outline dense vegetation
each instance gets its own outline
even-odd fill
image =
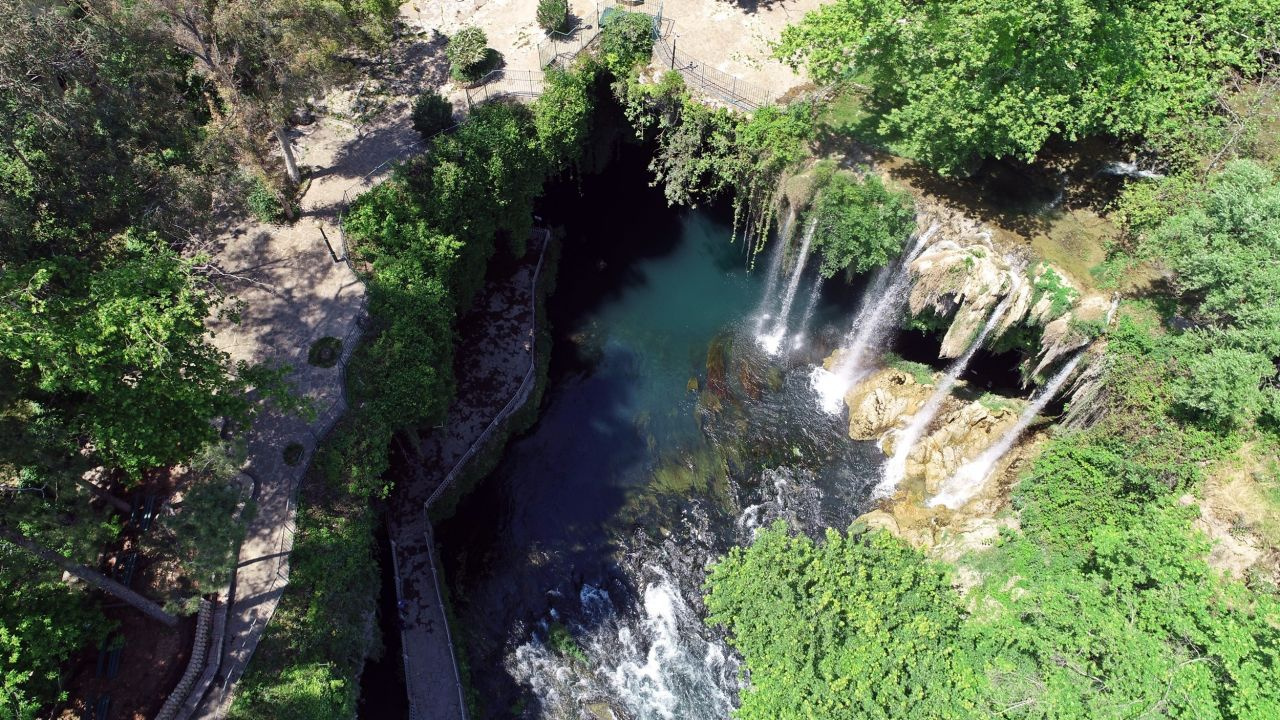
[[[1191,3],[1167,0],[1037,0],[1020,4],[979,0],[841,0],[806,15],[802,21],[786,29],[776,49],[779,58],[805,68],[818,84],[855,82],[867,88],[869,136],[880,136],[946,173],[966,172],[984,157],[1012,157],[1031,160],[1051,138],[1073,140],[1096,135],[1138,137],[1163,148],[1201,149],[1221,125],[1220,89],[1232,72],[1257,73],[1276,45],[1280,7],[1274,0],[1232,0]]]
[[[440,424],[453,397],[453,344],[456,318],[470,307],[491,257],[498,252],[523,256],[531,227],[533,204],[547,175],[578,161],[589,134],[598,66],[588,63],[548,79],[548,91],[530,107],[497,102],[475,107],[455,132],[437,135],[424,153],[398,166],[392,177],[361,196],[351,207],[344,222],[353,253],[368,287],[372,328],[352,363],[350,379],[351,410],[317,455],[299,525],[290,583],[249,674],[242,681],[231,716],[239,718],[304,718],[353,716],[359,689],[356,679],[371,648],[367,631],[375,612],[377,566],[372,533],[376,517],[373,505],[391,489],[384,479],[393,435]]]
[[[811,209],[804,219],[805,223],[814,223],[812,243],[822,256],[820,271],[823,277],[829,278],[841,272],[857,275],[886,264],[901,252],[903,242],[916,226],[914,203],[907,192],[888,190],[876,175],[870,174],[863,178],[854,178],[845,173],[835,173],[819,188]]]
[[[1128,2],[953,3],[845,0],[819,9],[785,32],[777,51],[818,80],[861,87],[863,121],[847,127],[861,140],[890,144],[947,173],[967,172],[984,158],[1009,156],[1032,162],[1047,142],[1105,135],[1146,143],[1175,174],[1128,184],[1113,209],[1124,230],[1098,277],[1117,285],[1142,276],[1160,278],[1121,306],[1117,321],[1094,351],[1061,427],[1021,471],[1011,495],[1013,516],[990,547],[969,550],[950,567],[882,531],[856,527],[816,542],[772,527],[713,567],[708,582],[709,621],[724,626],[745,659],[750,681],[738,718],[874,717],[1019,718],[1271,718],[1280,714],[1280,606],[1273,560],[1262,560],[1241,576],[1212,565],[1198,510],[1212,483],[1278,483],[1280,329],[1280,194],[1273,159],[1230,159],[1254,146],[1239,141],[1252,119],[1237,115],[1228,80],[1240,73],[1246,83],[1269,71],[1277,46],[1275,4]],[[1037,267],[1034,295],[1065,309],[1074,299],[1058,275]],[[1274,549],[1275,537],[1242,517],[1231,530]]]
[[[215,315],[234,319],[237,311],[213,281],[225,273],[208,255],[209,220],[243,199],[287,213],[300,176],[285,139],[287,117],[312,94],[345,74],[338,56],[382,41],[393,5],[379,1],[300,6],[291,2],[2,2],[5,34],[0,40],[0,304],[0,555],[6,598],[0,613],[0,717],[31,717],[65,699],[67,660],[108,634],[100,590],[168,626],[227,581],[252,505],[236,477],[245,457],[237,438],[268,398],[287,411],[308,412],[285,392],[284,369],[239,365],[211,344],[205,321]],[[144,552],[150,568],[141,594],[99,572],[118,549],[131,506],[171,470],[178,487],[167,510],[131,547]],[[246,173],[257,190],[242,198]],[[64,583],[63,569],[84,582]]]

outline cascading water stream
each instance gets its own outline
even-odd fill
[[[782,300],[781,307],[777,316],[774,320],[772,329],[767,333],[760,335],[758,339],[762,347],[770,354],[775,354],[781,346],[781,342],[787,333],[789,317],[799,285],[809,257],[811,244],[817,223],[816,216],[808,222],[802,238],[800,250]]]
[[[941,487],[938,494],[926,503],[930,508],[940,505],[953,509],[961,507],[975,495],[993,468],[1010,449],[1030,424],[1057,394],[1083,357],[1083,353],[1079,353],[1063,366],[1035,396],[1012,427],[994,444],[977,457],[960,467]]]
[[[864,361],[869,348],[880,345],[892,322],[896,320],[894,311],[905,301],[911,278],[910,266],[941,226],[934,222],[926,231],[918,236],[910,251],[891,269],[887,266],[878,270],[864,295],[864,300],[835,367],[830,372],[821,367],[816,368],[811,376],[811,385],[818,394],[821,408],[830,415],[839,413],[845,393],[864,372]]]
[[[809,297],[806,304],[800,325],[793,342],[793,348],[798,349],[802,347],[805,339],[817,305],[825,279],[820,275],[812,286]]]
[[[769,311],[775,298],[785,250],[790,240],[790,232],[795,219],[795,211],[792,207],[779,229],[778,235],[766,269],[766,288],[761,300],[759,308],[756,314],[756,334],[762,333],[766,322],[770,319],[771,315]]]
[[[1020,286],[1020,272],[1012,272],[1010,276],[1012,287],[992,313],[964,354],[950,365],[940,380],[925,405],[912,416],[907,426],[895,440],[894,452],[886,464],[882,478],[872,493],[873,498],[886,497],[894,491],[905,475],[907,457],[938,412],[961,375],[966,371],[973,356],[983,344],[990,333],[1008,312],[1014,301]]]

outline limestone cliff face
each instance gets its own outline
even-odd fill
[[[1072,309],[1044,325],[1038,362],[1031,375],[1039,375],[1060,359],[1092,342],[1093,337],[1082,328],[1093,325],[1102,326],[1106,321],[1113,302],[1106,296],[1091,294],[1082,298]]]
[[[1066,356],[1090,343],[1094,336],[1087,329],[1104,323],[1112,305],[1110,297],[1094,293],[1084,293],[1060,270],[1042,261],[1028,269],[1020,259],[999,249],[976,223],[951,217],[944,222],[936,240],[921,252],[909,267],[914,279],[907,302],[913,317],[927,311],[951,319],[941,344],[941,358],[960,357],[998,305],[1009,296],[1004,313],[989,337],[993,341],[1019,324],[1043,328],[1032,375],[1039,375]]]
[[[900,420],[916,412],[924,405],[932,391],[932,386],[919,384],[910,374],[891,368],[886,368],[870,376],[864,381],[853,386],[845,396],[845,402],[849,410],[849,433],[851,438],[858,440],[871,440],[879,438],[884,432],[896,426]]]
[[[910,267],[914,280],[908,300],[910,312],[916,316],[929,309],[937,315],[952,318],[942,342],[940,356],[952,359],[961,355],[1005,294],[1015,285],[1010,276],[1012,271],[1007,260],[991,246],[990,241],[984,235],[967,238],[966,244],[950,239],[938,240],[925,249]]]
[[[992,410],[975,400],[941,415],[936,428],[918,442],[907,458],[905,478],[908,482],[922,482],[926,496],[935,495],[946,480],[966,462],[979,456],[984,450],[998,441],[1017,421],[1017,413],[1009,408]],[[882,444],[887,454],[894,452],[896,437],[891,432]]]

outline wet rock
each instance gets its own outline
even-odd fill
[[[849,390],[844,400],[849,410],[849,433],[851,438],[859,440],[871,440],[897,425],[900,420],[918,411],[928,399],[932,391],[932,386],[919,384],[910,374],[891,368],[886,368],[872,375]]]
[[[1010,277],[1014,271],[1002,254],[996,250],[985,235],[973,235],[962,242],[951,239],[940,240],[926,248],[912,264],[911,270],[915,278],[908,300],[911,313],[916,316],[929,309],[941,317],[952,316],[951,323],[943,339],[940,353],[941,357],[952,358],[961,356],[990,314],[1006,293],[1017,286]]]
[[[1017,422],[1018,414],[1010,408],[990,409],[977,400],[942,416],[941,424],[918,443],[907,459],[906,476],[908,480],[922,481],[926,494],[930,496],[937,493],[941,485],[964,463],[975,458],[996,441]]]
[[[1067,355],[1089,344],[1094,338],[1094,334],[1089,328],[1096,328],[1100,331],[1105,324],[1112,302],[1110,298],[1097,294],[1090,294],[1081,299],[1071,310],[1047,323],[1043,329],[1039,360],[1031,375],[1038,375]]]

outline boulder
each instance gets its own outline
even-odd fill
[[[906,476],[908,480],[922,481],[927,495],[931,496],[937,493],[941,485],[963,464],[975,458],[996,441],[1016,423],[1018,414],[1009,408],[992,410],[974,400],[957,410],[946,414],[937,428],[918,443],[907,459]]]
[[[849,411],[849,433],[851,438],[858,440],[871,440],[897,425],[899,420],[916,412],[924,405],[932,392],[932,385],[920,385],[910,374],[891,368],[887,368],[877,372],[850,389],[844,398]]]

